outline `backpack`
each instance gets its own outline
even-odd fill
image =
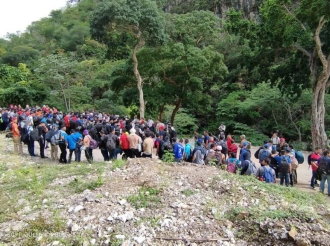
[[[40,139],[39,131],[38,128],[35,128],[34,130],[30,132],[30,138],[34,141],[39,141]]]
[[[247,171],[246,169],[245,175],[255,175],[257,173],[257,169],[254,163],[250,161],[248,161],[249,165]]]
[[[263,147],[261,147],[255,152],[254,157],[257,159],[259,159],[259,153],[262,148],[263,150]]]
[[[269,151],[266,149],[261,149],[263,150],[259,150],[263,152],[259,152],[259,156],[260,156],[259,160],[261,161],[269,157],[270,155]]]
[[[233,161],[230,162],[230,159],[232,158],[229,158],[227,162],[227,169],[226,167],[227,172],[233,173],[236,174],[236,159],[232,159]]]
[[[290,157],[291,163],[292,170],[293,168],[294,170],[298,168],[299,164],[297,159],[294,157]]]
[[[281,159],[279,167],[279,172],[285,174],[290,172],[290,164],[288,162],[287,158],[285,156],[281,156]]]
[[[168,140],[163,142],[163,149],[166,150],[172,150],[173,148],[173,147],[169,139]]]
[[[311,155],[308,155],[307,161],[309,166],[310,164],[311,166],[311,157],[313,153],[309,154]]]
[[[90,140],[90,147],[91,149],[95,149],[98,148],[98,142],[92,138]]]
[[[55,146],[55,145],[59,145],[59,144],[61,140],[62,135],[61,137],[61,131],[59,130],[56,131],[54,131],[54,133],[50,140],[51,144]]]
[[[322,174],[328,175],[326,174],[330,174],[330,170],[329,165],[326,159],[327,158],[321,157],[318,161],[318,167],[317,171],[321,177]]]
[[[272,168],[269,168],[263,167],[264,172],[263,173],[263,181],[265,181],[267,183],[274,183],[274,178],[272,174]]]
[[[48,131],[45,135],[45,139],[47,142],[51,142],[51,139],[55,133],[55,131],[51,129],[51,130]]]
[[[295,151],[295,157],[297,160],[299,164],[303,164],[304,162],[304,154],[303,153],[299,151]]]
[[[116,147],[116,143],[113,137],[113,134],[109,135],[108,134],[108,139],[106,145],[107,149],[110,150],[114,150]]]

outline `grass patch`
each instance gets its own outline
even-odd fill
[[[136,223],[138,226],[142,224],[143,223],[149,224],[152,227],[156,227],[158,225],[161,218],[162,217],[159,216],[155,217],[143,217],[140,219],[136,221]]]
[[[95,181],[86,182],[76,178],[67,185],[72,189],[73,189],[74,193],[80,193],[87,189],[90,190],[94,190],[99,187],[103,185],[104,183],[104,181],[101,176],[98,176],[97,180]]]
[[[126,164],[126,161],[121,159],[118,159],[114,161],[110,169],[112,170],[110,171],[112,171],[118,168],[119,169],[123,168]]]
[[[138,195],[132,195],[127,198],[128,201],[136,208],[142,208],[151,207],[155,206],[161,202],[159,195],[161,191],[155,188],[143,187],[139,189]]]
[[[243,206],[237,206],[226,211],[225,217],[233,221],[239,219],[243,212],[248,214],[247,217],[261,221],[267,218],[275,219],[276,218],[297,218],[307,220],[312,217],[316,218],[320,217],[316,212],[311,210],[311,207],[317,208],[321,204],[327,206],[327,202],[324,195],[317,193],[312,194],[298,189],[294,187],[288,187],[272,184],[268,184],[259,181],[252,176],[233,175],[224,171],[220,177],[214,177],[211,183],[211,187],[214,189],[223,189],[223,185],[218,184],[222,180],[226,179],[233,183],[237,183],[237,187],[242,186],[244,193],[251,194],[251,198],[255,198],[260,200],[260,204],[251,204],[247,207]],[[240,191],[236,187],[232,187],[227,193],[233,193],[239,196],[242,194],[236,194]],[[268,197],[269,193],[270,198],[275,197],[277,201],[264,200],[263,197]],[[286,209],[277,209],[278,205]],[[276,208],[269,209],[272,204]],[[275,204],[278,202],[282,204]]]
[[[193,195],[197,193],[197,192],[190,189],[186,189],[182,191],[181,192],[181,193],[188,197]]]
[[[23,237],[20,238],[20,243],[21,245],[32,246],[39,245],[45,243],[49,240],[49,235],[55,234],[61,232],[63,232],[67,229],[63,220],[59,218],[57,212],[54,212],[54,216],[53,221],[40,215],[34,220],[27,221],[28,225],[28,226],[23,229],[23,230],[19,232],[19,235]],[[38,241],[38,236],[43,236],[43,238],[42,238]],[[13,240],[17,240],[17,238],[13,238]]]
[[[174,162],[174,155],[172,151],[165,151],[162,159],[163,162],[170,163]]]

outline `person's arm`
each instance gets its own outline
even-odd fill
[[[192,162],[194,162],[196,158],[196,152],[193,156]]]

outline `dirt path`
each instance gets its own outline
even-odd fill
[[[305,161],[303,164],[299,165],[299,167],[297,171],[298,180],[298,184],[294,185],[299,189],[311,192],[318,192],[320,188],[316,187],[315,191],[310,188],[311,171],[307,162],[307,157],[309,153],[305,152],[304,153],[305,157]],[[97,150],[93,150],[93,156],[95,161],[103,161],[103,158],[101,153],[99,149],[95,149]],[[259,148],[255,147],[251,147],[251,158],[254,163],[259,167],[259,162],[258,160],[254,158],[254,154],[257,150]],[[35,146],[35,153],[39,155],[39,145],[36,141]],[[50,150],[49,148],[45,150],[45,155],[50,158]],[[23,149],[24,153],[28,154],[27,150],[27,146],[25,145],[24,144]],[[84,153],[82,153],[82,161],[87,163]],[[12,140],[10,139],[6,139],[7,143],[12,146]],[[327,193],[327,184],[326,183],[325,188],[325,193]],[[121,158],[120,154],[117,158]],[[156,155],[153,155],[155,159],[156,159]],[[278,180],[277,184],[278,182],[279,184],[279,178]]]

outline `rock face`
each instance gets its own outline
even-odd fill
[[[166,5],[164,8],[164,12],[172,12],[185,13],[189,11],[196,10],[209,10],[213,12],[217,15],[222,18],[226,18],[226,13],[232,8],[238,11],[242,11],[244,17],[251,20],[258,21],[259,19],[259,10],[258,6],[263,1],[259,0],[215,0],[211,1],[203,0],[168,0]]]

